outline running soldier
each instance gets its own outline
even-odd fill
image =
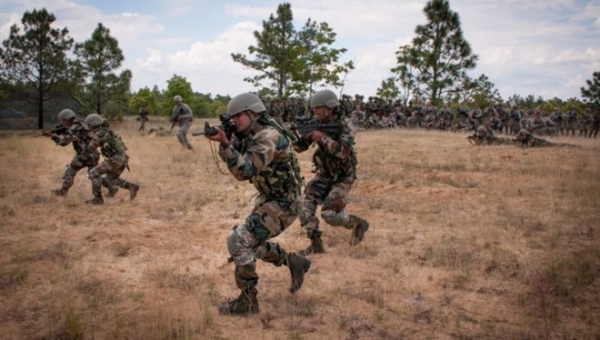
[[[171,118],[172,125],[171,129],[176,125],[178,126],[178,130],[176,135],[179,142],[182,146],[190,150],[194,149],[187,138],[187,134],[193,122],[193,116],[192,111],[188,104],[182,102],[182,98],[180,95],[176,95],[173,100],[175,104],[173,110]]]
[[[96,166],[89,172],[88,176],[92,184],[92,191],[94,198],[85,202],[89,204],[99,205],[104,203],[101,191],[102,175],[106,175],[106,180],[110,183],[111,187],[117,187],[124,188],[129,190],[131,201],[135,198],[139,189],[139,185],[125,180],[119,177],[128,166],[129,157],[126,152],[127,149],[120,137],[113,132],[109,127],[108,123],[99,115],[95,113],[87,116],[84,123],[87,127],[89,131],[90,141],[88,145],[89,150],[97,154],[99,148],[104,158],[103,162]]]
[[[314,112],[315,118],[319,123],[330,124],[338,123],[341,127],[341,132],[329,134],[316,130],[304,136],[294,145],[294,149],[299,152],[307,151],[311,145],[317,144],[318,148],[313,155],[313,160],[316,170],[316,175],[306,186],[303,198],[303,211],[301,215],[301,224],[311,242],[310,246],[301,252],[301,254],[324,253],[325,251],[321,237],[322,232],[319,228],[319,221],[315,214],[318,205],[322,204],[321,216],[330,226],[340,226],[352,230],[351,245],[355,245],[362,241],[369,227],[369,223],[365,220],[354,215],[349,215],[345,209],[348,199],[349,192],[356,178],[357,157],[354,148],[354,132],[350,120],[343,117],[339,109],[340,104],[335,93],[329,90],[321,90],[313,95],[310,100],[310,107]]]
[[[87,147],[87,142],[89,142],[88,131],[84,126],[82,121],[76,117],[76,115],[71,109],[64,109],[58,115],[58,119],[62,124],[58,127],[49,131],[45,131],[43,135],[52,139],[57,145],[64,146],[72,144],[75,151],[75,156],[67,166],[62,179],[62,184],[60,189],[52,190],[52,194],[58,196],[66,196],[69,190],[72,186],[76,175],[78,171],[84,168],[88,168],[88,172],[99,163],[99,154],[90,151]],[[111,187],[105,179],[103,179],[103,185],[109,189],[109,195],[114,195],[117,189]]]
[[[234,177],[240,181],[250,181],[259,192],[254,208],[243,224],[235,226],[227,238],[227,244],[231,259],[235,264],[234,276],[237,287],[241,290],[239,297],[218,306],[219,312],[223,314],[244,315],[258,313],[257,286],[259,279],[256,269],[256,259],[278,266],[286,265],[291,273],[290,293],[294,293],[300,289],[311,264],[310,260],[300,255],[286,252],[279,244],[268,240],[280,234],[297,219],[300,208],[300,199],[302,180],[298,161],[291,145],[295,138],[280,122],[268,115],[266,107],[255,94],[245,93],[235,97],[229,102],[227,110],[235,127],[235,133],[229,138],[221,128],[215,127],[217,134],[205,136],[210,140],[220,142],[219,155],[226,164]]]

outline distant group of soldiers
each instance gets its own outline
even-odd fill
[[[600,129],[600,112],[594,112],[588,107],[583,113],[571,105],[567,106],[566,111],[557,106],[552,112],[547,112],[537,109],[524,109],[516,105],[511,106],[507,104],[492,105],[484,108],[475,105],[471,107],[463,102],[458,107],[454,107],[449,103],[444,103],[440,109],[429,102],[425,104],[420,101],[405,107],[398,101],[391,101],[376,97],[370,97],[365,101],[363,96],[358,94],[353,97],[344,94],[340,98],[340,107],[346,116],[351,119],[355,127],[362,129],[391,128],[419,128],[435,130],[460,131],[475,131],[479,125],[484,125],[493,132],[517,135],[523,129],[540,136],[573,136],[596,138]],[[304,99],[298,98],[291,98],[282,100],[263,100],[271,116],[284,122],[293,122],[298,117],[304,117],[309,115]]]
[[[542,136],[574,136],[596,138],[600,129],[600,112],[593,113],[588,107],[582,114],[572,106],[565,111],[558,107],[550,113],[535,109],[524,110],[516,105],[511,107],[505,104],[486,107],[482,109],[477,105],[470,107],[465,103],[460,104],[459,108],[453,109],[449,103],[444,103],[440,109],[429,103],[423,105],[421,101],[412,106],[404,108],[400,103],[387,101],[376,97],[370,97],[366,103],[361,100],[362,97],[357,95],[352,103],[355,107],[349,114],[355,126],[367,129],[372,128],[420,128],[436,130],[463,131],[474,131],[479,125],[484,125],[493,132],[501,132],[507,134],[517,135],[520,130],[525,129],[534,134]]]

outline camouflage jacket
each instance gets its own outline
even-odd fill
[[[335,181],[354,181],[356,178],[356,171],[357,159],[354,147],[354,137],[355,133],[350,119],[341,117],[336,115],[331,123],[338,123],[342,125],[341,133],[337,134],[332,134],[324,136],[318,144],[318,148],[313,155],[313,162],[317,174],[328,180]],[[306,151],[313,143],[303,139],[294,144],[294,149],[299,152]]]
[[[532,136],[529,136],[525,138],[523,137],[517,137],[514,141],[518,143],[520,146],[525,147],[539,147],[552,146],[556,146],[558,145],[547,141],[543,139]]]
[[[221,145],[219,149],[220,156],[236,179],[241,180],[248,180],[253,184],[260,194],[268,199],[282,199],[292,202],[301,194],[302,180],[298,161],[289,141],[282,133],[273,127],[255,123],[247,134],[243,135],[238,134],[234,135],[231,144]]]
[[[175,105],[172,112],[171,121],[177,123],[178,127],[186,123],[191,123],[193,120],[193,114],[191,109],[188,104],[183,103],[179,106]]]
[[[57,145],[64,146],[72,144],[77,156],[78,157],[83,160],[90,160],[97,161],[99,157],[98,153],[91,152],[87,147],[89,140],[88,131],[85,127],[80,119],[75,119],[72,125],[68,128],[66,133],[62,134],[54,134],[50,137]]]
[[[124,161],[127,157],[126,151],[127,149],[121,138],[106,126],[101,126],[100,128],[90,131],[90,141],[87,147],[94,152],[98,152],[99,148],[103,156],[116,162]]]

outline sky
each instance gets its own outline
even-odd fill
[[[128,69],[132,71],[132,92],[144,87],[166,89],[168,80],[174,75],[186,77],[195,92],[233,96],[257,89],[242,79],[257,73],[233,61],[231,53],[248,54],[248,47],[257,44],[252,32],[262,30],[262,23],[272,14],[276,14],[277,6],[284,1],[258,0],[31,0],[1,0],[0,5],[0,40],[8,39],[11,25],[19,24],[25,11],[44,8],[56,16],[55,28],[67,28],[77,43],[87,41],[99,23],[103,24],[118,41],[125,57],[121,70]],[[505,100],[514,94],[566,99],[581,97],[580,90],[595,71],[600,71],[600,0],[450,0],[450,8],[459,14],[464,36],[479,59],[476,68],[468,72],[473,79],[485,74]],[[389,70],[396,65],[396,53],[401,45],[411,44],[416,26],[427,22],[423,10],[427,0],[290,0],[295,28],[300,29],[307,20],[327,22],[337,35],[333,48],[347,48],[341,62],[352,60],[356,68],[346,76],[344,89],[333,89],[351,95],[374,96],[382,81],[394,74]]]

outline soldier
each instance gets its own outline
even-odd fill
[[[445,102],[447,103],[444,103],[443,107],[439,112],[439,121],[442,122],[440,129],[448,130],[451,127],[454,115],[449,102]]]
[[[89,172],[88,176],[92,184],[93,199],[86,201],[86,203],[97,205],[103,204],[103,199],[101,191],[102,175],[106,175],[106,179],[111,186],[124,188],[129,190],[131,201],[135,198],[139,189],[139,185],[132,183],[120,178],[121,174],[128,166],[129,157],[126,152],[127,149],[120,137],[110,129],[108,123],[99,115],[94,113],[87,116],[84,122],[89,131],[90,141],[88,145],[89,150],[97,154],[99,148],[104,158],[103,162],[96,166]]]
[[[590,138],[592,137],[596,138],[600,129],[600,111],[596,111],[594,115],[593,113],[593,118],[590,129],[588,137]]]
[[[140,131],[144,132],[145,130],[145,124],[148,120],[148,114],[147,105],[146,103],[142,103],[139,110],[139,115],[138,119],[140,122],[140,126],[138,130],[138,132]]]
[[[575,137],[575,131],[579,113],[572,104],[571,105],[570,103],[568,112],[565,113],[565,117],[563,120],[564,127],[563,130],[565,134],[565,136],[569,137],[569,131],[573,132],[572,133],[572,136]]]
[[[525,129],[521,129],[517,135],[517,137],[512,141],[517,145],[524,147],[535,147],[558,146],[563,146],[576,147],[578,146],[568,144],[560,143],[553,143],[540,138],[534,137],[529,131]]]
[[[178,125],[178,131],[176,135],[178,140],[182,146],[190,150],[194,149],[187,138],[187,134],[192,124],[193,120],[193,116],[191,108],[186,104],[182,102],[182,98],[180,95],[176,95],[173,100],[175,104],[173,110],[171,121],[173,125],[171,126]]]
[[[310,107],[314,111],[315,119],[323,124],[339,123],[342,129],[341,133],[328,135],[318,130],[313,131],[294,144],[294,149],[299,152],[305,151],[315,143],[318,147],[313,156],[313,160],[316,170],[316,175],[306,186],[302,204],[301,224],[312,244],[300,254],[323,253],[325,250],[321,238],[322,233],[319,229],[319,221],[315,214],[318,205],[322,204],[321,216],[329,225],[346,227],[352,231],[350,245],[355,245],[362,241],[369,227],[369,223],[365,220],[354,215],[349,215],[345,209],[347,203],[349,192],[356,178],[356,168],[357,160],[354,148],[354,132],[350,120],[341,116],[339,109],[340,104],[335,93],[329,90],[321,90],[313,95],[310,100]]]
[[[52,194],[59,196],[66,196],[70,188],[74,182],[74,178],[78,171],[87,166],[89,171],[98,164],[99,158],[99,154],[90,151],[87,147],[87,142],[89,142],[88,131],[83,125],[83,121],[77,118],[74,112],[69,109],[64,109],[58,114],[58,118],[61,123],[61,127],[56,128],[53,130],[44,132],[44,136],[51,138],[57,145],[64,146],[72,144],[76,154],[69,164],[68,164],[62,179],[62,185],[60,189],[52,190]],[[109,196],[115,195],[117,189],[110,186],[108,182],[103,178],[103,185],[109,189]]]
[[[496,137],[491,130],[490,130],[483,125],[479,125],[473,135],[467,137],[470,143],[477,145],[490,145],[509,144],[513,142],[510,138]]]
[[[300,197],[302,180],[297,158],[290,144],[297,139],[280,122],[268,116],[265,106],[258,97],[250,93],[244,93],[233,98],[228,104],[227,110],[237,131],[229,138],[221,128],[217,127],[217,134],[206,137],[213,141],[220,142],[219,155],[226,164],[234,177],[240,181],[250,181],[258,191],[255,207],[242,225],[235,226],[226,240],[231,259],[235,264],[234,278],[237,286],[241,291],[239,297],[231,301],[225,302],[218,307],[219,312],[223,314],[245,315],[260,312],[257,297],[257,286],[259,277],[256,271],[256,259],[278,266],[284,265],[289,267],[291,275],[290,293],[294,293],[300,289],[303,283],[305,273],[309,270],[311,263],[309,259],[294,253],[287,253],[279,244],[267,240],[280,234],[295,221],[300,209]]]
[[[579,127],[579,137],[587,137],[594,119],[594,117],[591,112],[590,108],[586,108],[585,112],[582,116],[580,120]]]

